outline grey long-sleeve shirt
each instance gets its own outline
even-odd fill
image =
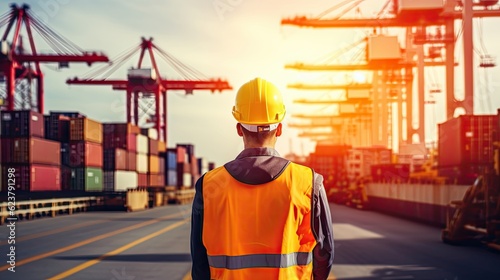
[[[311,228],[317,244],[313,250],[313,275],[315,280],[320,279],[327,279],[333,264],[334,253],[332,225],[330,209],[323,184],[323,177],[315,172],[314,179],[314,184],[311,202],[312,211],[311,220]],[[237,180],[247,184],[261,184],[269,182],[277,178],[288,164],[288,160],[281,158],[276,150],[271,148],[253,148],[246,149],[239,154],[236,159],[224,165],[227,171]],[[204,175],[196,182],[196,192],[192,207],[191,236],[192,280],[210,280],[210,273],[207,252],[202,240],[204,207],[203,196],[203,181]]]

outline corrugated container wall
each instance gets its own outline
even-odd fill
[[[461,165],[478,164],[487,164],[491,162],[493,157],[493,152],[492,148],[493,140],[493,131],[495,131],[495,123],[498,116],[487,116],[463,115],[438,125],[439,134],[438,147],[438,167],[449,167]]]
[[[133,189],[137,188],[138,182],[138,176],[137,172],[131,171],[104,171],[104,191],[126,191],[129,189]]]
[[[103,154],[102,145],[90,142],[78,141],[80,142],[74,142],[70,144],[70,162],[69,167],[102,167],[103,163]]]
[[[137,171],[137,153],[134,152],[134,151],[131,151],[127,152],[127,170],[132,171]]]
[[[103,174],[102,169],[98,168],[86,167],[88,168],[75,168],[71,169],[71,190],[84,191],[90,192],[95,191],[103,191]]]
[[[177,162],[177,151],[174,149],[168,149],[166,153],[166,168],[169,170],[176,170]]]
[[[126,150],[120,149],[105,149],[104,152],[103,157],[104,155],[103,162],[103,170],[109,171],[118,170],[127,170],[128,166],[128,153]]]
[[[148,140],[147,136],[141,135],[137,135],[136,138],[137,141],[136,148],[138,154],[148,154],[148,149],[149,143],[148,145]]]
[[[35,137],[29,138],[5,138],[1,139],[1,159],[3,163],[19,163],[26,164],[31,163],[53,165],[60,165],[61,160],[60,153],[60,143],[53,141]]]
[[[102,143],[103,132],[102,131],[102,125],[98,122],[88,118],[72,118],[70,121],[70,141],[88,141],[96,143]]]
[[[1,134],[2,138],[27,137],[33,136],[44,137],[44,119],[43,114],[31,111],[27,111],[1,111]]]
[[[61,190],[61,169],[57,166],[50,166],[34,164],[15,164],[17,165],[2,166],[2,178],[8,178],[9,168],[14,168],[15,180],[14,182],[9,182],[15,186],[16,190],[25,191],[57,191]],[[2,190],[7,192],[9,184],[7,180],[2,180]]]
[[[148,171],[148,156],[144,154],[137,154],[137,161],[136,170],[140,173],[147,173]]]

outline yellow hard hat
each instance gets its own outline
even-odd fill
[[[283,119],[286,112],[281,93],[275,85],[261,78],[256,78],[242,85],[238,90],[232,112],[233,116],[239,123],[251,125],[267,125],[280,123]]]

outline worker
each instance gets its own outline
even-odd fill
[[[331,216],[321,176],[308,167],[294,163],[281,157],[275,149],[276,140],[282,133],[282,121],[285,115],[285,108],[281,94],[275,85],[261,78],[255,78],[241,86],[237,93],[232,113],[237,122],[236,129],[239,136],[243,139],[244,149],[234,160],[204,174],[196,183],[196,192],[192,207],[191,236],[192,280],[229,279],[233,280],[248,279],[270,280],[275,279],[327,279],[333,263],[334,254]]]

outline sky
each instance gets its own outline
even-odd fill
[[[290,153],[307,154],[314,150],[314,143],[298,136],[298,131],[287,127],[292,114],[311,111],[291,102],[296,98],[317,97],[333,94],[328,92],[306,92],[287,89],[289,83],[326,80],[331,81],[343,80],[346,74],[311,74],[284,69],[285,64],[299,61],[314,62],[348,45],[364,36],[367,30],[311,29],[280,25],[281,18],[299,15],[316,16],[342,1],[272,0],[267,1],[245,0],[156,0],[134,1],[107,0],[102,1],[52,0],[27,0],[17,4],[28,3],[33,12],[55,31],[85,50],[103,51],[111,58],[139,44],[141,37],[153,37],[155,44],[185,64],[211,78],[224,78],[232,85],[233,90],[213,93],[206,91],[198,91],[191,95],[173,91],[168,91],[168,144],[171,148],[177,143],[193,143],[196,155],[220,165],[234,158],[244,148],[241,139],[236,133],[236,122],[230,114],[237,89],[244,83],[256,77],[262,77],[276,84],[283,92],[287,110],[283,135],[278,139],[277,150],[283,155]],[[82,76],[98,66],[71,64],[69,69],[59,69],[54,65],[42,66],[45,76],[45,113],[54,110],[79,111],[91,118],[103,122],[124,122],[126,118],[124,91],[113,91],[110,87],[65,85],[66,78]],[[494,28],[500,19],[485,19],[481,25],[484,43],[491,54],[499,57],[500,43]],[[487,72],[480,69],[476,78],[482,85],[482,91],[491,94],[500,87],[500,83],[494,78],[500,74],[497,68]],[[366,17],[372,15],[384,2],[367,0],[360,8]],[[429,115],[429,121],[438,122],[444,119],[440,107],[444,97],[443,93]],[[496,110],[500,105],[500,98],[493,96],[489,103],[483,102],[481,110]],[[127,69],[137,63],[137,56],[114,74],[116,78],[125,78]],[[178,78],[168,64],[160,62],[160,70],[168,78]],[[426,75],[441,78],[444,85],[444,76],[438,69]],[[1,1],[0,7],[1,15],[9,9],[8,2]],[[37,46],[40,52],[48,49],[41,40],[37,40]],[[317,108],[317,112],[328,112],[329,108]]]

